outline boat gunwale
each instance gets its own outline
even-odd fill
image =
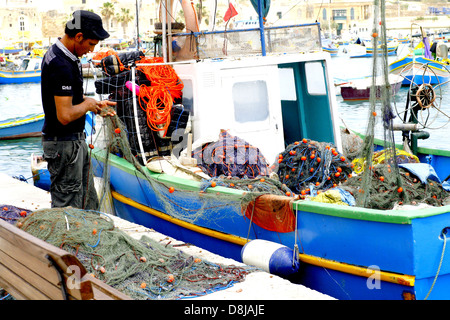
[[[383,210],[357,207],[342,205],[330,204],[313,201],[303,200],[292,201],[293,212],[297,214],[303,211],[324,215],[350,219],[385,223],[400,224],[412,224],[414,219],[424,218],[444,214],[450,212],[450,205],[439,207],[432,207],[413,210],[408,206],[408,209],[392,210]],[[164,173],[155,173],[145,168],[151,177],[164,184],[172,186],[176,186],[184,190],[200,190],[201,183],[199,182],[177,177]],[[134,168],[134,166],[126,160],[110,153],[109,157],[110,165],[122,170],[134,176],[138,175],[145,179],[144,175]],[[227,194],[235,198],[242,198],[246,191],[238,190],[220,186],[212,188],[207,188],[205,192],[212,193],[216,193]],[[93,156],[97,161],[102,162],[106,161],[105,150],[93,151]],[[442,151],[433,149],[425,149],[433,151]],[[450,158],[450,151],[448,151],[449,156]]]
[[[44,114],[38,114],[36,115],[31,115],[22,117],[14,118],[7,119],[0,121],[0,129],[4,129],[32,123],[44,120]]]

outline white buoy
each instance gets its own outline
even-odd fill
[[[286,278],[298,272],[300,268],[300,264],[298,259],[294,258],[294,251],[286,246],[273,242],[265,240],[256,239],[249,242],[244,246],[241,252],[241,256],[242,260],[245,264],[257,267],[269,273],[274,274]]]

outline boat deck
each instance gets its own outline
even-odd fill
[[[246,277],[246,280],[227,289],[193,299],[196,300],[203,299],[206,300],[329,300],[333,298],[303,286],[294,284],[277,276],[262,271],[253,273]],[[10,205],[30,210],[36,210],[50,208],[50,194],[47,192],[32,185],[10,177],[0,172],[0,204],[6,205]],[[114,216],[111,216],[117,227],[137,239],[141,238],[144,235],[160,242],[180,246],[180,250],[192,255],[211,262],[229,265],[242,265],[242,263],[216,255],[196,246],[185,244],[181,242],[150,229],[129,222]]]

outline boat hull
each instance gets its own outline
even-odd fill
[[[49,191],[50,189],[51,182],[50,178],[50,174],[47,168],[47,162],[40,156],[33,154],[31,156],[31,169],[33,180],[33,184],[37,187],[44,190]]]
[[[342,86],[340,87],[341,93],[341,95],[344,101],[365,101],[370,99],[370,92],[371,88],[370,87],[364,88],[358,88],[351,86]],[[391,85],[393,95],[397,94],[402,85],[402,81],[397,82]],[[380,98],[381,89],[380,86],[377,86],[376,93],[377,98]]]
[[[0,70],[0,84],[14,84],[29,83],[33,83],[40,82],[41,80],[41,72],[40,70],[32,71],[12,71]]]
[[[274,215],[284,223],[272,224],[277,219],[267,219],[256,210],[241,207],[242,192],[224,187],[208,188],[205,193],[201,193],[199,183],[163,174],[152,175],[159,183],[151,183],[125,160],[111,155],[110,181],[116,214],[122,218],[146,226],[183,241],[194,244],[221,255],[240,261],[242,246],[254,239],[262,239],[282,244],[290,248],[300,247],[301,271],[292,279],[311,288],[340,299],[400,299],[411,298],[424,299],[428,294],[437,272],[446,238],[442,231],[447,230],[450,214],[450,206],[420,210],[400,210],[387,213],[383,211],[342,206],[306,201],[293,201],[291,197],[277,196],[256,198],[256,206],[266,207],[276,203],[273,208],[292,208],[292,210],[273,210]],[[446,289],[450,276],[450,256],[444,256],[438,279],[429,294],[428,299],[449,299],[450,293]],[[448,174],[450,154],[446,153],[435,161],[442,174]],[[94,154],[95,173],[101,177],[104,157],[100,151]],[[176,209],[168,210],[164,200],[168,200]],[[228,201],[221,200],[220,193],[228,193]],[[212,207],[198,215],[199,209]],[[169,186],[173,186],[177,191],[170,193]],[[204,202],[214,196],[215,202]]]
[[[402,75],[403,79],[402,86],[408,86],[412,83],[417,85],[426,84],[434,85],[443,83],[450,80],[450,70],[447,65],[433,60],[422,57],[406,57],[389,64],[389,71],[391,74]]]
[[[41,136],[42,129],[44,122],[44,116],[42,113],[37,115],[31,115],[23,117],[5,120],[0,122],[0,140],[15,139],[34,137],[38,137]]]
[[[340,48],[332,48],[326,47],[322,47],[323,51],[327,52],[333,57],[338,55],[339,49]]]
[[[360,54],[350,55],[350,58],[362,58],[373,57],[374,55],[374,53],[372,52],[367,52],[363,54]],[[397,54],[397,52],[395,51],[388,51],[387,55],[389,56],[393,56]],[[384,55],[383,53],[379,53],[378,56],[380,56]]]

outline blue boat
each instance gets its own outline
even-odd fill
[[[428,84],[432,85],[443,84],[450,80],[450,69],[448,64],[421,56],[411,55],[413,56],[407,56],[401,59],[395,61],[388,66],[391,74],[399,75],[403,77],[402,86],[409,86],[413,84],[419,85],[424,84]]]
[[[329,53],[332,57],[337,56],[339,51],[339,48],[329,39],[322,39],[322,50]]]
[[[442,53],[440,49],[436,51],[437,58],[433,60],[430,48],[430,42],[423,29],[419,25],[420,33],[416,35],[421,37],[421,42],[415,48],[411,47],[410,54],[400,59],[389,64],[389,72],[396,75],[400,75],[404,79],[402,83],[403,86],[429,85],[438,86],[445,84],[450,80],[450,69],[448,63],[445,61],[448,56],[448,49],[445,45]],[[422,52],[420,56],[416,54],[419,47]],[[411,27],[411,34],[413,33],[412,29],[414,24]]]
[[[246,188],[236,189],[234,185],[242,179],[204,179],[196,173],[196,164],[206,161],[218,145],[204,145],[212,135],[229,139],[222,129],[229,129],[229,134],[244,139],[247,143],[229,138],[230,146],[243,152],[248,150],[280,163],[295,153],[295,146],[312,149],[320,143],[328,144],[323,154],[333,154],[333,160],[348,164],[337,150],[342,150],[343,146],[332,79],[329,69],[332,58],[314,45],[321,41],[305,41],[301,43],[303,55],[299,50],[281,55],[269,55],[273,43],[264,43],[276,34],[299,34],[320,36],[318,24],[304,25],[261,29],[262,54],[257,56],[205,57],[208,52],[206,47],[195,48],[196,58],[171,64],[184,85],[182,103],[191,113],[191,133],[195,142],[191,145],[191,135],[187,136],[186,153],[176,154],[177,159],[163,160],[144,148],[147,131],[141,124],[136,98],[131,99],[128,108],[135,113],[125,130],[112,129],[115,136],[127,137],[130,143],[138,147],[130,157],[124,150],[95,148],[93,152],[93,167],[97,177],[105,177],[111,192],[115,214],[122,218],[230,258],[254,265],[339,299],[450,299],[450,255],[446,254],[450,214],[450,205],[430,206],[424,209],[408,208],[393,210],[383,210],[306,200],[303,191],[296,196],[281,185],[282,193],[256,192],[251,184],[264,183],[268,176],[254,174],[253,178],[243,179]],[[450,177],[450,152],[417,147],[417,133],[405,128],[404,133],[411,133],[411,149],[416,156],[443,186]],[[204,44],[214,33],[195,32],[176,36],[198,37],[196,44]],[[230,155],[225,153],[209,164],[221,164]],[[309,158],[319,163],[326,163],[315,155],[309,153]],[[343,178],[347,173],[336,170],[333,176]],[[140,63],[131,66],[132,80]],[[182,147],[175,143],[173,153]],[[136,97],[136,87],[132,86],[133,97]],[[324,185],[335,178],[324,179]],[[264,163],[257,167],[263,172]],[[279,177],[281,183],[289,178]],[[375,140],[377,147],[384,143]],[[305,43],[314,44],[309,49]],[[277,37],[277,44],[284,43]]]
[[[24,51],[20,48],[6,47],[0,49],[0,53],[5,54],[5,55],[8,54],[16,54],[22,52],[20,51]]]
[[[33,114],[21,117],[12,118],[0,121],[0,140],[13,139],[27,138],[32,137],[37,137],[41,136],[42,129],[44,121],[44,113],[38,114]]]
[[[38,58],[26,58],[22,61],[22,65],[18,68],[10,69],[0,68],[0,84],[8,84],[35,83],[41,81],[41,67],[42,59]]]

